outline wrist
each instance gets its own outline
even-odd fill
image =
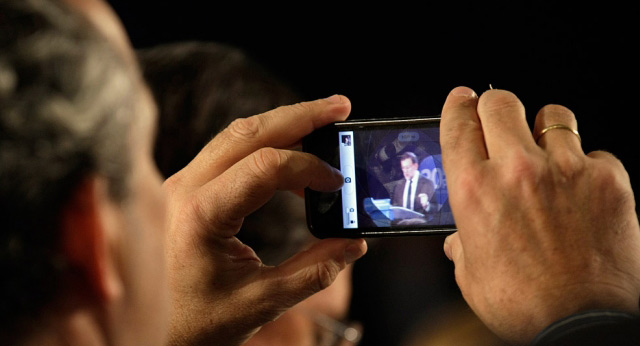
[[[521,295],[520,304],[514,302],[515,310],[507,314],[502,310],[496,313],[504,315],[500,318],[492,318],[490,313],[487,318],[488,326],[498,335],[508,341],[517,344],[529,344],[551,326],[570,317],[577,316],[594,316],[593,312],[616,312],[630,317],[639,315],[637,294],[627,294],[618,289],[611,289],[611,285],[584,285],[568,285],[552,289],[536,290],[547,293],[542,295]],[[585,322],[590,321],[586,318],[578,321]],[[609,287],[608,291],[602,288]],[[510,316],[506,320],[504,316]]]

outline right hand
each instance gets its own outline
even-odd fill
[[[448,183],[451,205],[458,231],[445,240],[445,253],[455,264],[455,276],[464,298],[480,318],[499,336],[514,343],[528,343],[544,328],[553,322],[575,313],[593,309],[613,309],[637,314],[640,294],[640,231],[633,193],[627,173],[620,162],[609,153],[595,152],[585,155],[576,136],[565,129],[549,131],[536,142],[525,120],[524,106],[514,94],[501,90],[489,90],[478,98],[469,88],[457,88],[449,95],[442,111],[441,138],[443,161]],[[548,126],[560,123],[577,129],[576,117],[565,106],[546,106],[537,114],[535,133]]]

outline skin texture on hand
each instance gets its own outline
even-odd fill
[[[471,89],[460,87],[452,90],[442,110],[441,141],[444,167],[447,178],[451,205],[459,231],[446,238],[444,249],[448,257],[454,261],[456,279],[465,299],[478,316],[497,334],[508,341],[520,344],[528,343],[546,326],[565,316],[590,309],[614,309],[637,314],[640,292],[640,233],[633,194],[627,173],[621,163],[609,153],[595,152],[585,155],[575,134],[561,129],[548,131],[536,142],[526,122],[524,106],[514,94],[503,90],[489,90],[479,97]],[[556,105],[549,105],[540,110],[535,121],[534,133],[539,133],[543,128],[560,123],[577,129],[576,117],[569,109]]]
[[[276,190],[295,190],[307,187],[323,191],[332,191],[341,187],[343,179],[341,173],[312,155],[288,149],[296,145],[303,136],[324,125],[345,119],[351,110],[349,100],[342,96],[333,96],[326,99],[283,107],[254,117],[237,120],[212,140],[188,166],[167,180],[164,186],[169,198],[168,213],[167,253],[173,308],[170,336],[171,345],[241,345],[267,321],[272,321],[290,307],[330,285],[336,278],[339,272],[366,252],[366,243],[361,239],[329,239],[320,241],[276,267],[265,266],[251,249],[235,237],[245,216],[256,210],[270,198]]]

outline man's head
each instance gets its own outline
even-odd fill
[[[166,316],[159,312],[157,320],[140,318],[135,315],[150,306],[163,312],[164,294],[156,289],[145,290],[145,278],[157,287],[157,280],[164,280],[164,267],[157,264],[162,258],[162,217],[163,199],[161,195],[160,180],[151,160],[152,134],[155,112],[152,100],[141,81],[139,72],[132,59],[126,57],[126,47],[107,36],[85,9],[54,0],[9,0],[0,2],[0,222],[0,267],[5,275],[0,286],[4,301],[0,311],[2,340],[35,334],[33,327],[43,330],[48,323],[64,323],[65,314],[83,316],[83,323],[91,319],[86,312],[94,314],[105,335],[115,330],[115,324],[136,323],[138,327],[158,328]],[[108,15],[100,18],[118,27],[117,19]],[[131,336],[119,335],[116,340]]]
[[[418,169],[418,161],[417,157],[414,153],[410,152],[404,152],[400,157],[400,162],[402,171],[405,179],[410,179],[414,177],[415,173]]]

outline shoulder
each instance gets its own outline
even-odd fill
[[[421,175],[420,175],[418,179],[418,183],[421,184],[425,184],[433,186],[434,185],[432,181],[429,179]]]

